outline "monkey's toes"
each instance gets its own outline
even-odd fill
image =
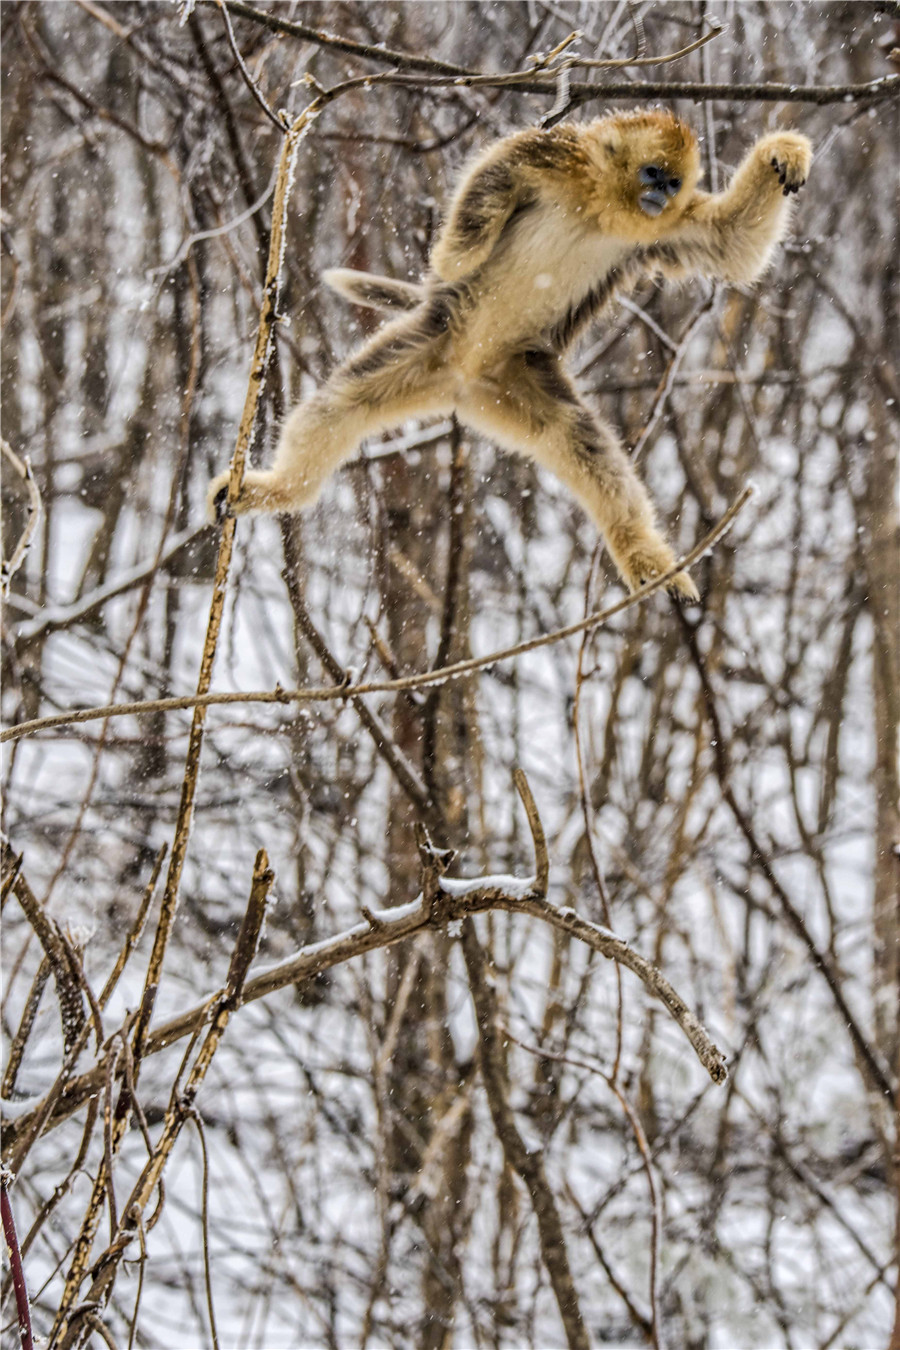
[[[230,475],[229,471],[217,476],[210,484],[207,497],[207,517],[210,523],[222,525],[229,513],[227,501]]]
[[[226,485],[220,489],[215,495],[213,500],[216,522],[221,525],[228,515],[227,504],[228,489]]]
[[[667,592],[672,598],[685,603],[700,603],[700,594],[695,584],[687,572],[682,571],[674,576],[666,588]]]
[[[626,578],[632,591],[637,591],[654,581],[670,569],[675,560],[667,546],[662,545],[657,549],[646,548],[630,555],[623,569]],[[700,600],[699,594],[693,581],[687,572],[682,571],[675,574],[667,583],[665,588],[668,593],[678,600],[695,603]]]

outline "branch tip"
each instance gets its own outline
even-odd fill
[[[526,813],[533,842],[535,857],[535,891],[542,898],[546,897],[549,883],[549,860],[546,839],[539,813],[526,776],[520,766],[514,770],[514,782]]]

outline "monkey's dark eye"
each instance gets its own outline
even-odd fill
[[[655,165],[641,166],[638,176],[641,183],[648,186],[655,186],[663,182],[665,178],[665,173],[663,169]]]
[[[667,193],[670,197],[676,195],[682,184],[682,180],[677,177],[669,178],[666,188]]]

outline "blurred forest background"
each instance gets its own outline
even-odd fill
[[[724,33],[672,64],[570,72],[593,86],[570,116],[664,102],[701,134],[707,186],[720,187],[753,138],[780,125],[804,130],[817,147],[813,173],[770,274],[756,288],[644,288],[587,337],[572,362],[583,390],[622,428],[678,547],[693,547],[751,478],[758,491],[695,572],[705,604],[683,615],[659,593],[586,633],[425,689],[303,704],[227,704],[198,715],[165,709],[32,731],[7,744],[3,771],[4,1153],[36,1331],[53,1345],[284,1347],[895,1347],[898,1234],[897,581],[898,115],[895,71],[900,22],[892,4],[711,2],[301,3],[186,5],[72,0],[2,4],[4,558],[36,524],[5,609],[3,711],[8,725],[75,709],[194,693],[221,536],[204,522],[204,489],[234,450],[261,309],[284,109],[293,120],[322,87],[394,71],[407,81],[357,83],[329,101],[298,146],[274,346],[251,453],[264,461],[279,417],[378,321],[327,292],[318,273],[338,264],[417,278],[458,170],[472,151],[566,103],[566,78],[527,88],[453,83],[453,70],[512,73],[580,29],[571,56],[660,58],[695,42],[717,21]],[[365,447],[304,518],[239,522],[211,683],[215,692],[387,681],[554,631],[622,595],[589,521],[552,477],[446,423],[408,426]],[[514,910],[535,868],[532,834],[512,780],[525,771],[547,839],[550,902],[611,930],[662,971],[728,1058],[728,1081],[715,1084],[652,989],[558,922]],[[448,876],[494,879],[511,905],[393,940],[422,886],[433,895],[449,862],[437,849],[453,849]],[[254,966],[289,972],[233,1013],[222,1041],[183,1015],[231,983],[215,1032],[241,994],[267,892],[271,902]],[[16,1342],[15,1290],[6,1271],[3,1344]],[[356,929],[333,961],[301,949]],[[772,82],[801,87],[793,101],[757,93]]]

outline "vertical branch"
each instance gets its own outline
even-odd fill
[[[33,1350],[33,1340],[29,1300],[17,1235],[8,1189],[10,1175],[4,1166],[0,1180],[0,1209],[2,1209],[2,1224],[4,1239],[9,1259],[15,1296],[21,1350]]]
[[[5,439],[0,438],[0,450],[8,459],[25,483],[28,493],[28,504],[25,524],[11,556],[0,563],[0,590],[4,596],[8,595],[12,577],[24,561],[30,547],[39,522],[42,506],[41,496],[36,483],[29,457],[20,459],[12,450]]]
[[[59,1002],[65,1053],[69,1052],[77,1040],[85,1021],[85,1014],[81,988],[67,958],[64,939],[57,924],[46,912],[34,893],[19,863],[14,858],[8,845],[3,844],[3,866],[15,872],[11,888],[40,943],[52,969]]]
[[[466,544],[465,478],[466,474],[466,450],[462,443],[459,426],[454,418],[452,436],[452,458],[449,497],[449,529],[448,554],[440,637],[433,668],[438,669],[448,664],[453,650]],[[445,692],[444,686],[436,685],[426,696],[423,713],[422,771],[432,799],[438,801],[439,793],[436,778],[437,755],[438,715],[441,699]]]
[[[272,227],[262,306],[245,402],[231,467],[227,502],[232,505],[238,496],[253,435],[271,347],[279,297],[285,241],[286,214],[299,144],[315,115],[314,104],[297,119],[285,136],[274,194]],[[137,1070],[150,1022],[164,958],[175,915],[194,806],[205,723],[205,708],[197,707],[193,715],[186,758],[182,790],[161,911],[147,972],[142,1003],[135,1029],[133,1044]],[[208,622],[196,689],[198,696],[209,691],[222,619],[236,523],[234,516],[227,514],[222,530]]]
[[[245,402],[231,465],[228,501],[233,502],[238,494],[255,425],[273,339],[285,245],[286,215],[297,155],[301,141],[318,110],[314,103],[291,125],[283,145],[274,194],[272,227],[261,311]],[[171,854],[160,912],[132,1042],[135,1082],[138,1076],[168,943],[173,927],[192,820],[205,723],[205,708],[197,707],[193,715]],[[208,693],[220,633],[236,523],[233,516],[227,516],[222,529],[208,622],[197,682],[197,694]],[[87,1269],[106,1181],[105,1164],[101,1162],[90,1204],[84,1220],[51,1337],[64,1334],[69,1314]],[[132,1094],[127,1085],[119,1095],[110,1134],[109,1153],[114,1159],[124,1136],[130,1114]]]
[[[220,1044],[232,1012],[239,1004],[248,969],[257,951],[268,899],[274,878],[265,849],[260,849],[256,857],[250,895],[223,989],[211,1005],[209,1029],[193,1064],[183,1090],[179,1092],[176,1082],[165,1118],[161,1136],[122,1210],[122,1215],[106,1251],[94,1265],[95,1275],[86,1299],[74,1310],[68,1309],[58,1320],[48,1344],[68,1350],[76,1344],[82,1330],[84,1317],[106,1303],[111,1293],[120,1261],[142,1223],[144,1211],[160,1183],[164,1169],[183,1126],[193,1116],[195,1099]]]
[[[570,1350],[590,1350],[590,1344],[569,1264],[560,1215],[545,1171],[541,1152],[525,1143],[519,1131],[507,1097],[496,995],[487,975],[484,956],[471,917],[462,924],[462,945],[478,1026],[481,1071],[493,1123],[507,1163],[519,1176],[528,1191],[537,1221],[542,1258],[551,1281]]]

